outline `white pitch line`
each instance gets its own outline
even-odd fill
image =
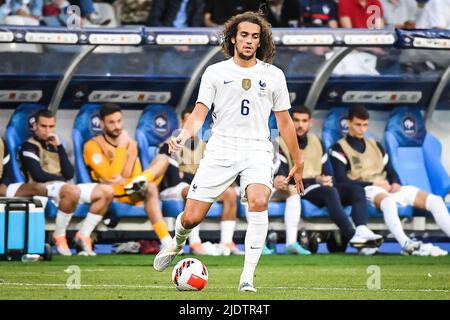
[[[173,286],[167,286],[145,285],[130,285],[110,284],[112,285],[104,284],[93,285],[87,284],[83,284],[85,285],[80,285],[80,287],[93,288],[106,288],[110,287],[115,288],[121,288],[140,289],[140,288],[144,289],[153,288],[160,289],[164,289],[173,288]],[[0,286],[27,286],[34,287],[32,286],[43,287],[66,287],[66,284],[38,283],[1,283],[0,281]]]
[[[34,275],[53,276],[60,273],[60,270],[55,270],[57,271],[52,271],[42,272],[38,271],[34,272],[30,271],[31,272],[22,272],[19,274],[24,275]],[[82,269],[83,272],[104,272],[107,270],[103,269]],[[10,274],[17,275],[17,272],[10,271],[12,272],[6,271],[8,272],[3,272],[1,273],[6,275]]]
[[[273,287],[263,286],[258,288],[262,289],[279,290],[299,290],[306,291],[310,290],[321,291],[346,291],[369,292],[408,292],[437,293],[450,293],[450,290],[446,289],[378,289],[372,290],[360,288],[332,287]],[[86,284],[79,287],[88,288],[114,288],[137,289],[170,289],[174,287],[172,286],[144,285],[131,285],[109,284],[100,284],[94,285]],[[66,284],[44,283],[14,283],[0,282],[0,286],[19,286],[42,287],[66,287]],[[235,287],[220,287],[208,286],[212,289],[235,289]]]
[[[375,292],[379,291],[386,292],[435,292],[450,293],[450,290],[444,289],[374,289],[350,288],[340,287],[342,288],[324,287],[269,287],[259,287],[257,288],[265,289],[278,290],[276,289],[285,290],[291,289],[300,290],[312,290],[323,291],[327,290],[334,291],[349,291],[370,292]]]

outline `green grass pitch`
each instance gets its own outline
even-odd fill
[[[215,299],[237,300],[250,299],[430,299],[450,299],[450,256],[442,257],[408,257],[396,255],[381,255],[369,257],[337,254],[323,255],[306,256],[263,256],[258,267],[254,284],[258,289],[258,293],[241,293],[237,291],[239,277],[243,262],[243,256],[217,257],[196,257],[205,263],[209,272],[209,281],[204,290],[199,292],[178,292],[171,282],[172,267],[162,273],[156,272],[152,266],[154,256],[130,255],[100,255],[96,257],[67,257],[55,256],[52,262],[0,262],[0,299],[162,299],[166,300]],[[69,289],[66,285],[72,275],[65,272],[72,265],[80,267],[80,289]],[[379,271],[379,289],[369,289],[367,284],[376,285],[371,265]],[[177,261],[187,256],[177,257]]]

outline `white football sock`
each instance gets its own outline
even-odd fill
[[[248,212],[247,215],[248,226],[245,238],[245,255],[244,266],[243,271],[241,275],[240,282],[248,282],[253,283],[253,279],[255,270],[261,255],[263,246],[267,235],[268,227],[268,211],[266,210],[261,212]]]
[[[400,219],[398,215],[398,209],[395,200],[390,197],[387,197],[382,200],[380,204],[380,208],[383,213],[385,222],[387,226],[390,231],[394,236],[398,243],[403,247],[407,241],[411,240],[405,233],[401,224]]]
[[[445,204],[442,198],[435,195],[429,194],[426,200],[426,209],[431,212],[438,226],[450,237],[450,216]]]
[[[189,235],[189,244],[200,243],[201,243],[201,239],[199,235],[200,229],[200,224],[198,225],[192,229]]]
[[[289,196],[286,200],[285,209],[285,214],[284,219],[286,231],[286,245],[291,244],[297,242],[298,231],[298,227],[300,220],[300,211],[301,209],[300,196],[297,194]]]
[[[54,236],[59,237],[59,236],[63,236],[66,234],[66,230],[70,222],[73,215],[73,213],[65,213],[59,210],[58,209],[55,221],[55,227]]]
[[[92,232],[100,222],[102,220],[103,216],[96,214],[95,214],[88,212],[87,216],[86,217],[83,222],[82,226],[80,230],[80,234],[84,237],[90,237],[90,236]]]
[[[225,244],[233,242],[233,237],[235,229],[236,224],[236,220],[226,220],[220,222],[221,232],[220,239],[220,243]]]
[[[164,248],[169,245],[171,244],[172,240],[171,236],[166,236],[161,239],[160,240],[162,249],[163,248]]]
[[[182,246],[185,244],[186,240],[191,232],[193,230],[191,229],[187,229],[182,226],[181,221],[181,217],[184,212],[183,212],[179,214],[176,220],[175,227],[175,239],[177,246]]]

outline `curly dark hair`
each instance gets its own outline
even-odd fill
[[[234,56],[234,45],[231,41],[232,38],[236,38],[237,34],[238,26],[241,22],[250,22],[259,25],[261,30],[260,39],[260,46],[256,52],[256,57],[261,60],[267,63],[272,63],[275,53],[275,45],[272,37],[271,26],[265,18],[263,11],[256,12],[249,11],[236,15],[230,18],[225,24],[225,28],[222,33],[222,40],[223,38],[222,46],[224,53],[227,58]]]

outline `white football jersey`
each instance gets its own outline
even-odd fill
[[[272,151],[268,122],[271,111],[282,111],[290,109],[290,100],[284,73],[278,68],[259,60],[255,66],[247,68],[238,66],[231,57],[230,59],[209,66],[205,71],[202,77],[197,102],[201,102],[210,109],[214,105],[212,135],[208,142],[206,151],[213,150],[258,151]]]

